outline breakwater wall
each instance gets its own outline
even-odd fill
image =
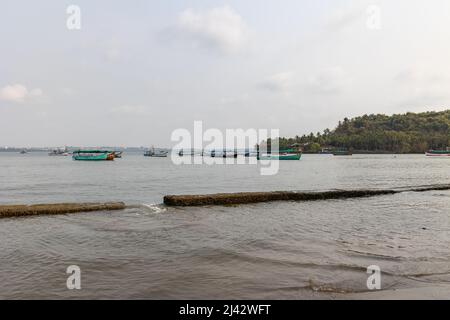
[[[0,205],[0,218],[25,216],[42,215],[48,215],[65,214],[81,212],[103,211],[120,210],[125,209],[125,204],[122,202],[110,202],[106,203],[71,203],[49,204],[23,205]]]
[[[450,185],[437,185],[433,186],[427,186],[396,189],[374,190],[335,190],[319,192],[276,191],[272,192],[255,192],[233,193],[206,194],[200,195],[169,195],[165,196],[163,201],[166,206],[177,206],[181,207],[194,206],[225,205],[247,204],[254,203],[278,201],[313,201],[335,199],[342,199],[368,197],[393,194],[404,192],[421,192],[437,190],[450,190]]]

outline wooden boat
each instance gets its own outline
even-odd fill
[[[335,156],[351,156],[353,155],[351,151],[346,149],[336,149],[338,150],[334,150],[332,154]]]
[[[178,154],[180,157],[187,156],[195,156],[196,153],[194,149],[187,149],[186,151],[182,149],[180,150],[179,150]]]
[[[54,149],[50,152],[47,154],[50,156],[68,156],[69,154],[68,149],[67,151],[67,147],[63,148],[65,149],[59,149],[61,148]]]
[[[450,148],[446,148],[446,150],[429,150],[427,153],[426,151],[426,156],[433,157],[450,157]]]
[[[114,160],[115,157],[113,152],[101,150],[79,150],[73,152],[73,160],[88,161],[110,161]]]
[[[113,151],[114,158],[122,158],[122,156],[123,152],[121,151]]]
[[[262,154],[262,155],[258,153],[257,158],[257,160],[297,160],[297,161],[301,159],[302,153],[298,151],[291,149],[287,149],[289,150],[281,150],[277,153],[272,153]]]
[[[224,150],[220,152],[215,151],[217,150],[212,150],[210,154],[211,157],[222,158],[237,158],[238,154],[237,151],[230,151]]]
[[[168,151],[161,150],[155,151],[155,149],[153,146],[151,149],[146,151],[144,154],[144,156],[149,157],[158,157],[162,158],[163,157],[167,157],[168,155]]]
[[[334,153],[329,149],[327,148],[322,148],[320,152],[319,153],[319,154],[323,154],[330,155]]]

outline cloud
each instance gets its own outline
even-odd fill
[[[309,78],[305,86],[308,92],[314,93],[325,94],[335,94],[340,93],[343,89],[349,82],[349,78],[342,67],[336,66],[324,70],[315,76]]]
[[[331,29],[338,29],[338,30],[346,27],[352,24],[357,21],[361,17],[363,12],[362,11],[348,10],[339,10],[333,13],[329,19],[328,27]]]
[[[176,25],[170,29],[169,36],[172,40],[180,40],[187,42],[196,47],[202,47],[217,50],[221,52],[229,54],[238,52],[243,49],[248,42],[249,38],[249,30],[245,22],[240,15],[235,12],[232,8],[225,6],[215,8],[202,12],[191,9],[186,9],[179,14]]]
[[[109,62],[113,62],[119,59],[120,57],[120,51],[118,48],[110,47],[112,48],[108,48],[105,52],[105,59]]]
[[[277,92],[284,92],[288,90],[292,85],[293,79],[293,73],[291,72],[281,72],[272,75],[268,77],[263,81],[260,83],[259,87],[270,91]]]
[[[113,38],[109,40],[104,44],[104,57],[107,62],[113,62],[118,61],[121,57],[122,51],[122,47],[120,42],[117,38]]]
[[[37,88],[30,90],[27,89],[27,87],[21,84],[14,84],[12,85],[8,85],[0,89],[0,100],[8,101],[10,102],[21,103],[29,99],[37,97],[42,96],[43,92],[41,89]]]
[[[412,108],[428,106],[434,106],[447,105],[450,101],[450,95],[447,90],[450,86],[450,79],[443,73],[436,73],[429,71],[425,71],[420,68],[409,68],[401,71],[394,76],[392,87],[395,87],[396,93],[402,97],[399,106]]]
[[[358,23],[363,23],[368,18],[368,14],[367,10],[371,6],[367,7],[364,3],[360,3],[354,2],[351,6],[343,7],[338,8],[329,15],[326,20],[326,24],[327,28],[331,31],[339,31],[344,30]]]
[[[147,115],[149,111],[147,107],[140,105],[122,105],[124,106],[119,106],[111,109],[111,113],[113,114],[120,115]]]
[[[426,84],[433,85],[445,83],[448,84],[450,77],[446,76],[445,72],[438,72],[440,73],[429,71],[424,71],[424,68],[415,68],[411,67],[411,68],[404,69],[396,74],[394,77],[394,82],[409,86],[409,85]]]

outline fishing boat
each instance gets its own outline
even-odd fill
[[[122,158],[122,156],[123,152],[121,151],[113,151],[114,158]]]
[[[351,151],[346,149],[339,149],[335,150],[331,153],[335,156],[351,156],[353,155]]]
[[[448,147],[447,146],[446,150],[428,150],[430,151],[426,152],[426,156],[433,157],[450,157],[450,148]]]
[[[186,150],[180,149],[182,150],[179,150],[178,154],[180,157],[187,156],[195,156],[196,152],[194,149],[190,149]]]
[[[79,150],[73,152],[73,160],[90,161],[110,161],[114,160],[115,157],[113,152],[101,150]]]
[[[152,149],[146,151],[144,154],[144,156],[149,157],[167,157],[168,155],[168,151],[162,150],[157,150],[156,152],[154,147],[150,148]]]
[[[21,149],[20,154],[27,154],[27,151],[26,150],[22,150]]]
[[[222,150],[224,151],[218,152],[216,150],[212,150],[210,154],[211,157],[224,158],[237,158],[238,154],[236,150],[234,151]]]
[[[63,148],[65,149],[59,149],[61,148],[54,149],[50,152],[47,154],[50,156],[68,156],[69,154],[68,149],[67,151],[67,147]]]
[[[327,148],[322,148],[320,152],[319,150],[319,154],[321,154],[330,155],[334,153],[329,149]]]
[[[302,155],[302,153],[298,151],[291,149],[287,149],[289,150],[281,150],[277,153],[269,153],[260,155],[258,152],[257,159],[258,160],[300,160]]]

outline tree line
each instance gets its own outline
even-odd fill
[[[306,152],[319,152],[322,148],[343,149],[376,153],[422,153],[432,149],[444,149],[450,145],[450,110],[445,111],[417,113],[395,114],[390,116],[382,114],[373,114],[360,116],[350,119],[346,118],[339,122],[334,130],[326,129],[322,132],[313,133],[292,138],[280,138],[279,145],[282,150],[293,145],[301,145]]]

